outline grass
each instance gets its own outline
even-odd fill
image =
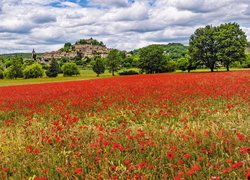
[[[64,78],[63,74],[59,74],[59,76],[58,77],[52,78],[45,77],[34,79],[23,79],[23,78],[12,80],[8,79],[0,80],[0,86],[9,86],[16,85],[33,84],[45,83],[62,82],[67,81],[84,80],[93,79],[97,78],[95,73],[91,70],[81,70],[81,74],[79,76],[65,77]],[[104,78],[113,76],[107,71],[103,74],[101,74],[99,78]]]

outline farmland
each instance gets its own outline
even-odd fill
[[[98,79],[82,81],[0,87],[0,179],[98,179],[217,179],[247,179],[250,175],[250,71],[236,71],[230,72],[144,75]]]

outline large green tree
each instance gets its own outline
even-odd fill
[[[49,67],[46,72],[46,75],[49,77],[57,77],[60,70],[59,65],[56,59],[52,59],[52,60]]]
[[[114,73],[120,69],[121,64],[122,60],[122,56],[120,51],[115,49],[114,49],[112,50],[111,50],[107,57],[107,65],[109,69],[109,70],[112,74],[114,77]]]
[[[225,67],[226,67],[227,71],[229,71],[229,68],[232,63],[236,61],[242,62],[246,57],[245,54],[245,49],[247,45],[247,37],[238,24],[234,23],[226,23],[228,24],[223,24],[218,27],[217,35],[216,38],[218,42],[218,58]]]
[[[145,72],[150,74],[155,73],[159,73],[164,72],[165,67],[166,63],[167,65],[166,58],[163,53],[164,53],[164,49],[159,46],[155,45],[151,45],[141,49],[139,54],[140,56],[139,64],[139,68],[141,68],[142,72]]]
[[[194,64],[195,61],[198,64],[202,64],[206,65],[206,67],[210,68],[211,72],[213,72],[217,61],[218,59],[217,55],[218,51],[218,42],[216,39],[216,33],[218,30],[218,28],[209,25],[204,28],[201,28],[197,29],[193,35],[191,35],[189,43],[189,47],[190,63]]]
[[[204,65],[212,70],[210,71],[213,72],[216,64],[221,63],[226,67],[228,72],[231,64],[236,61],[243,61],[245,58],[245,49],[247,45],[247,41],[245,33],[241,30],[239,25],[236,23],[229,23],[223,24],[217,27],[207,26],[206,27],[197,29],[193,35],[191,35],[189,45],[190,64],[195,65]]]
[[[98,78],[99,76],[99,75],[104,73],[105,72],[105,68],[103,60],[101,57],[102,56],[95,56],[94,59],[94,63],[92,68],[93,70],[97,75]]]

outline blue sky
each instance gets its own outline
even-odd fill
[[[250,0],[149,0],[0,0],[0,53],[27,52],[31,52],[34,47],[37,52],[44,52],[56,50],[63,46],[64,42],[69,42],[73,43],[80,39],[92,37],[103,42],[109,47],[124,50],[131,50],[155,43],[163,43],[178,42],[188,44],[188,40],[190,36],[197,28],[202,27],[208,24],[213,25],[217,25],[228,22],[238,22],[247,35],[250,42]]]

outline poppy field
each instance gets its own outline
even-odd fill
[[[183,179],[206,179],[210,180],[227,179],[248,179],[250,175],[250,71],[237,71],[231,72],[175,74],[144,75],[69,82],[0,87],[0,179],[34,179],[38,180],[55,179]]]

